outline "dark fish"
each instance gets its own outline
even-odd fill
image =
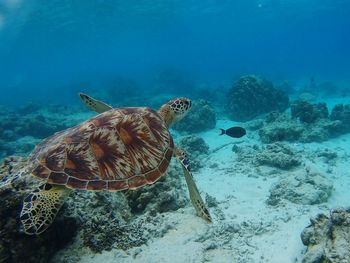
[[[239,138],[245,135],[246,134],[246,130],[244,128],[240,127],[232,127],[226,130],[222,129],[219,130],[221,130],[221,134],[218,135],[222,135],[225,134],[231,137],[238,138]]]

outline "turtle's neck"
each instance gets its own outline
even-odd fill
[[[166,124],[169,129],[174,123],[176,118],[175,119],[175,115],[172,110],[171,110],[169,105],[165,104],[158,110],[158,113],[162,118]]]

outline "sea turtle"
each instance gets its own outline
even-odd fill
[[[199,193],[191,174],[189,161],[185,152],[174,145],[172,137],[169,132],[169,127],[176,121],[182,118],[191,107],[191,101],[186,98],[178,98],[165,103],[157,112],[147,107],[136,107],[114,108],[87,95],[81,93],[80,98],[91,109],[100,114],[76,126],[54,134],[38,144],[29,157],[25,167],[15,174],[4,178],[0,182],[0,187],[9,184],[21,176],[32,175],[42,181],[42,185],[24,197],[20,218],[25,233],[31,235],[37,235],[45,231],[53,221],[57,213],[72,190],[115,191],[130,189],[136,189],[145,185],[155,183],[165,172],[173,155],[177,157],[183,168],[192,203],[198,214],[208,222],[211,222],[211,217]]]

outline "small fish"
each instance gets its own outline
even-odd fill
[[[226,130],[222,129],[219,130],[221,130],[221,134],[218,135],[221,135],[225,134],[227,135],[234,138],[239,138],[245,135],[246,134],[246,130],[244,128],[240,127],[232,127]]]

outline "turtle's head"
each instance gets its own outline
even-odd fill
[[[186,98],[177,98],[168,102],[161,107],[158,112],[162,117],[166,123],[168,127],[169,127],[177,121],[182,119],[187,113],[191,108],[192,104],[190,99]]]

